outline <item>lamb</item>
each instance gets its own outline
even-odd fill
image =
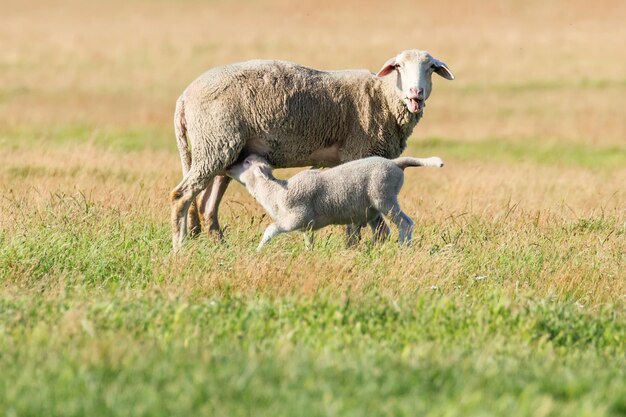
[[[425,51],[407,50],[386,62],[376,75],[366,70],[320,71],[288,62],[257,60],[217,67],[206,72],[188,86],[177,101],[174,124],[182,166],[183,178],[170,194],[171,210],[172,240],[175,252],[181,248],[187,233],[187,215],[189,211],[191,233],[196,235],[201,230],[195,199],[206,188],[199,208],[210,231],[221,234],[217,215],[220,202],[229,182],[223,170],[250,154],[259,154],[275,167],[316,166],[333,166],[349,161],[372,156],[397,158],[405,148],[407,140],[421,117],[432,87],[431,76],[433,72],[449,80],[455,79],[448,67]]]
[[[326,170],[305,170],[285,181],[274,178],[271,167],[264,158],[251,154],[242,162],[234,165],[226,171],[227,175],[242,183],[250,193],[266,210],[274,221],[265,231],[257,251],[278,234],[299,230],[306,231],[307,245],[313,244],[313,231],[331,224],[361,225],[367,223],[375,230],[377,227],[376,220],[379,215],[398,226],[400,243],[405,244],[411,241],[414,222],[402,211],[397,198],[404,181],[404,168],[411,166],[420,166],[443,167],[443,162],[439,157],[421,158],[404,157],[391,160],[379,157],[371,157],[354,161]]]

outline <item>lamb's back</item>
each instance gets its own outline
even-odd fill
[[[402,184],[403,175],[401,170],[390,160],[378,157],[371,157],[347,163],[334,168],[320,171],[316,170],[304,171],[288,180],[287,204],[292,207],[308,208],[313,217],[317,220],[315,227],[322,227],[328,224],[339,224],[362,223],[372,220],[376,213],[372,209],[376,202],[387,197],[389,193],[397,193]]]

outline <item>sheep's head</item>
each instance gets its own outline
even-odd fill
[[[427,52],[414,49],[403,51],[395,57],[388,60],[383,66],[377,75],[381,77],[389,74],[395,71],[397,74],[397,86],[402,92],[402,96],[406,104],[409,111],[413,113],[419,113],[423,111],[425,101],[427,100],[431,92],[432,86],[431,75],[435,73],[448,80],[453,80],[454,76],[445,63],[433,57]]]
[[[258,178],[269,179],[273,179],[272,168],[265,159],[257,155],[249,155],[242,161],[233,165],[226,170],[226,174],[230,177],[247,186],[252,186]]]

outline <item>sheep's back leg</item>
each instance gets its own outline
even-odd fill
[[[211,178],[211,174],[192,167],[179,184],[174,189],[170,194],[171,210],[172,240],[174,250],[178,252],[181,248],[187,232],[187,217],[189,208],[196,197],[207,185]]]
[[[197,236],[201,233],[202,229],[202,224],[199,216],[197,203],[194,199],[191,204],[188,213],[189,233],[192,238]]]
[[[204,199],[208,197],[208,193],[210,193],[214,179],[211,179],[208,183],[206,189],[199,194],[192,202],[189,209],[187,218],[188,224],[189,234],[191,238],[197,237],[202,232],[203,224],[200,218],[202,206]]]
[[[192,142],[192,163],[189,171],[178,186],[171,192],[171,215],[172,239],[174,251],[180,251],[187,232],[187,217],[190,206],[200,192],[205,189],[211,180],[236,160],[245,143],[240,132],[231,129],[225,132],[222,123],[212,129],[214,134],[206,134],[207,125],[200,123],[193,124],[203,129],[191,129],[192,124],[187,120],[188,131]]]
[[[226,190],[230,182],[230,177],[220,175],[215,177],[202,196],[202,200],[200,206],[200,212],[203,216],[205,228],[208,224],[208,232],[213,235],[217,236],[219,239],[223,239],[223,232],[219,225],[218,214],[219,206]]]

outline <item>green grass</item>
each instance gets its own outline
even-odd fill
[[[625,229],[618,218],[605,214],[569,222],[556,218],[538,226],[529,215],[510,213],[496,221],[474,214],[433,224],[418,223],[416,246],[405,250],[392,243],[349,251],[342,248],[340,237],[323,233],[314,252],[305,251],[300,236],[279,237],[263,255],[253,253],[261,229],[258,218],[244,224],[233,217],[224,220],[231,226],[226,244],[216,245],[206,238],[190,243],[183,258],[171,258],[168,224],[145,221],[141,205],[127,212],[97,205],[83,196],[54,196],[45,206],[31,210],[0,236],[0,413],[5,415],[96,416],[242,415],[433,416],[618,416],[626,414],[626,326],[624,296],[599,292],[623,278]],[[563,271],[577,271],[587,281],[557,294],[545,284]],[[313,289],[302,288],[313,279]]]
[[[624,366],[626,327],[609,308],[590,315],[570,303],[558,304],[545,300],[507,300],[495,294],[479,299],[460,301],[429,294],[394,301],[373,294],[352,304],[347,293],[340,302],[323,297],[301,300],[246,299],[226,295],[218,298],[183,300],[129,295],[101,295],[86,302],[62,298],[52,301],[34,297],[3,300],[0,304],[1,329],[0,338],[2,375],[0,385],[0,410],[9,415],[188,415],[192,414],[293,416],[298,415],[372,415],[428,415],[561,415],[565,416],[620,415],[626,412]]]
[[[626,258],[626,224],[619,213],[604,213],[567,221],[555,213],[543,213],[545,220],[538,222],[536,215],[515,211],[515,207],[505,207],[493,218],[471,212],[437,221],[418,221],[413,244],[410,248],[399,247],[396,243],[374,246],[368,243],[369,234],[364,232],[364,240],[356,250],[345,249],[340,226],[319,232],[314,252],[306,251],[299,233],[279,236],[260,256],[254,250],[267,221],[243,212],[233,211],[222,220],[229,228],[224,244],[218,244],[205,237],[188,242],[187,254],[181,259],[172,258],[169,224],[162,222],[156,223],[146,219],[144,203],[139,200],[133,208],[122,211],[97,205],[84,195],[54,194],[45,206],[28,209],[28,204],[19,199],[6,204],[6,211],[18,213],[9,233],[1,235],[3,244],[0,248],[0,282],[18,282],[23,286],[37,287],[42,280],[70,281],[78,287],[143,286],[173,275],[180,280],[205,275],[216,275],[221,282],[246,280],[245,275],[255,272],[268,279],[275,273],[308,275],[307,269],[318,268],[324,277],[339,272],[356,281],[375,284],[388,276],[394,270],[399,280],[415,279],[402,289],[388,288],[400,295],[407,288],[418,288],[429,280],[437,281],[443,289],[454,291],[459,284],[466,291],[475,288],[474,276],[487,276],[492,285],[510,285],[515,281],[532,286],[547,283],[555,274],[578,270],[585,274],[586,282],[567,291],[566,295],[585,302],[608,298],[597,293],[592,296],[585,292],[595,285],[620,281]],[[268,267],[262,272],[248,267],[259,264]],[[353,268],[344,272],[344,263],[353,263]]]

